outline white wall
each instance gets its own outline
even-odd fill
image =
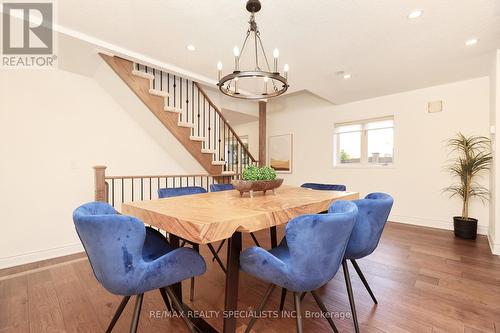
[[[496,155],[498,151],[500,136],[496,133],[491,133],[492,147],[494,152],[493,165],[490,175],[490,182],[492,188],[491,192],[490,219],[489,231],[488,236],[491,248],[495,254],[500,254],[500,223],[498,209],[500,206],[500,197],[497,192],[500,185],[500,180],[498,177],[500,174],[500,164]],[[500,128],[499,120],[500,122],[500,116],[496,113],[500,113],[500,50],[498,50],[492,58],[492,64],[490,76],[490,125],[498,131]]]
[[[116,175],[204,173],[199,165],[107,66],[103,65],[96,74],[103,87],[94,79],[59,70],[0,70],[0,206],[1,215],[0,248],[0,268],[81,251],[80,243],[74,230],[72,219],[72,210],[81,204],[93,199],[93,165],[108,165],[108,173]]]
[[[451,180],[449,176],[443,169],[447,157],[446,140],[460,130],[465,134],[488,135],[489,123],[489,78],[481,78],[371,99],[337,106],[333,106],[311,95],[293,96],[270,102],[267,123],[268,135],[293,134],[294,148],[293,173],[283,175],[287,184],[298,185],[309,181],[346,184],[349,190],[358,191],[363,195],[375,191],[388,192],[396,199],[390,220],[447,229],[452,229],[452,217],[461,213],[461,204],[459,199],[448,199],[447,195],[441,193],[441,189],[449,184]],[[393,167],[358,168],[333,168],[333,128],[335,123],[356,120],[366,119],[394,114],[395,120],[395,163]],[[470,215],[479,219],[479,233],[486,234],[489,221],[488,206],[474,200]],[[443,100],[445,110],[441,113],[427,114],[427,101]],[[237,128],[240,134],[246,134],[257,129],[256,123]],[[488,186],[488,176],[483,180]]]

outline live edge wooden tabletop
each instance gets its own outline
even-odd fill
[[[184,196],[153,200],[126,203],[122,204],[122,213],[134,216],[148,224],[198,244],[205,244],[229,238],[236,231],[248,233],[287,223],[298,215],[317,213],[327,210],[330,204],[336,200],[353,200],[359,198],[359,193],[355,192],[320,191],[288,186],[279,187],[274,195],[270,191],[265,195],[261,192],[257,192],[252,199],[247,195],[240,197],[239,192],[234,190]]]

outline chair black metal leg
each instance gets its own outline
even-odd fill
[[[226,240],[224,239],[219,245],[216,251],[217,256],[218,255],[222,248],[225,243]],[[216,256],[215,255],[212,259],[212,262],[216,260]]]
[[[338,330],[335,325],[330,315],[328,315],[328,311],[326,307],[317,294],[316,291],[311,291],[312,294],[315,300],[322,312],[325,317],[329,323],[332,329],[335,333],[338,333]]]
[[[355,330],[356,333],[359,333],[359,327],[356,310],[355,307],[354,295],[353,294],[351,282],[348,268],[347,261],[344,259],[342,263],[344,274],[346,285],[348,295],[354,324]]]
[[[172,312],[172,308],[166,292],[165,288],[160,288],[159,290],[166,306],[168,311],[171,312]]]
[[[186,241],[184,240],[183,239],[180,245],[180,247],[184,247],[186,245]]]
[[[119,306],[110,323],[106,331],[106,333],[111,333],[113,328],[120,317],[130,298],[130,296],[125,296],[122,300]]]
[[[360,268],[357,263],[354,259],[352,259],[350,260],[356,271],[363,283],[365,287],[370,295],[372,299],[375,304],[378,304],[378,302],[371,289],[369,285]]]
[[[303,333],[302,317],[301,313],[300,304],[300,297],[299,293],[295,292],[294,293],[294,301],[296,313],[296,317],[297,333]]]
[[[224,272],[224,273],[228,274],[227,273],[226,269],[223,263],[212,245],[213,244],[207,244],[208,247],[216,259],[219,265]]]
[[[172,301],[174,305],[178,310],[181,315],[181,317],[184,321],[192,333],[196,333],[198,332],[194,325],[189,319],[187,316],[181,303],[175,294],[171,287],[166,287],[166,291],[168,295]]]
[[[134,310],[133,317],[130,329],[130,333],[136,333],[137,331],[140,315],[143,299],[144,294],[139,294],[141,295],[137,295],[135,306]]]
[[[284,305],[287,293],[287,289],[286,288],[282,288],[281,293],[281,297],[279,309],[281,311],[283,311],[284,307]]]
[[[258,307],[255,312],[258,315],[263,309],[267,303],[270,297],[276,286],[272,284],[271,284],[266,291],[264,296],[263,299]],[[252,317],[247,327],[244,332],[245,333],[249,333],[251,330],[257,319],[257,317]]]
[[[260,244],[257,239],[255,235],[253,234],[255,233],[250,233],[250,237],[251,236],[253,240],[256,245],[256,246],[261,247]]]
[[[303,292],[300,297],[300,301],[302,301],[305,297],[307,294],[307,292]]]

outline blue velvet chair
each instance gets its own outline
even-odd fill
[[[233,185],[231,184],[211,184],[210,187],[210,191],[213,192],[217,192],[233,190],[235,189]],[[256,246],[260,246],[260,244],[257,239],[254,233],[250,233],[251,236]],[[223,240],[220,244],[216,251],[217,255],[218,255],[222,248],[225,243],[226,240]],[[216,259],[215,255],[212,260],[212,261],[216,260]]]
[[[170,286],[184,280],[204,273],[207,268],[202,257],[191,249],[183,248],[175,249],[171,248],[166,238],[159,232],[151,228],[146,228],[143,223],[135,217],[118,214],[110,204],[102,202],[91,202],[81,206],[74,211],[73,218],[76,230],[84,247],[96,278],[106,290],[114,294],[124,296],[106,332],[111,332],[132,294],[137,296],[130,332],[136,332],[138,324],[144,293],[152,290],[159,289],[168,309],[171,310],[169,297],[182,314],[182,305],[175,295]],[[182,316],[189,328],[194,331],[193,325],[183,314]]]
[[[208,193],[205,188],[197,186],[187,186],[189,187],[167,188],[162,188],[158,189],[158,198],[164,198],[175,197],[188,195]],[[207,244],[208,247],[217,261],[222,270],[226,273],[226,269],[222,261],[213,247],[212,244]],[[194,297],[195,279],[194,277],[191,278],[190,295],[190,300],[193,301]],[[193,247],[194,250],[199,253],[199,244],[189,242]],[[182,247],[186,242],[186,240],[183,240]]]
[[[207,193],[207,190],[205,188],[197,186],[186,186],[188,187],[168,188],[162,188],[158,189],[158,197],[161,198],[175,197],[180,196],[198,194]]]
[[[315,190],[332,191],[346,191],[346,187],[345,185],[335,184],[330,184],[312,183],[305,183],[301,185],[301,187]]]
[[[258,247],[253,247],[241,252],[240,261],[241,270],[271,284],[267,290],[263,300],[255,312],[260,313],[263,309],[275,287],[278,286],[294,292],[294,301],[297,314],[297,331],[302,333],[302,323],[299,294],[303,292],[311,292],[322,312],[326,315],[328,311],[316,292],[316,290],[331,280],[337,272],[344,257],[348,241],[354,225],[357,213],[356,205],[348,201],[337,201],[331,206],[329,214],[304,215],[294,219],[287,224],[285,231],[285,237],[279,246],[268,251]],[[330,316],[324,315],[335,333],[337,330]],[[245,331],[249,333],[257,317],[253,317]]]
[[[224,191],[233,190],[235,189],[233,185],[231,184],[226,184],[220,183],[222,184],[211,184],[210,187],[210,192],[217,192]]]
[[[385,225],[389,216],[393,203],[393,199],[390,195],[382,193],[372,193],[367,195],[364,199],[352,201],[358,208],[358,213],[352,233],[349,240],[342,265],[354,323],[355,331],[359,333],[359,325],[356,312],[354,298],[348,269],[347,260],[350,260],[355,269],[375,304],[379,304],[378,303],[373,293],[356,260],[367,256],[375,250],[378,244]]]

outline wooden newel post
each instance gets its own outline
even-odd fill
[[[267,103],[264,101],[259,101],[259,167],[262,167],[266,165],[266,127],[267,107]]]
[[[106,166],[94,166],[95,182],[95,201],[101,201],[106,202],[108,201],[107,190],[107,184],[105,180],[105,174]]]

